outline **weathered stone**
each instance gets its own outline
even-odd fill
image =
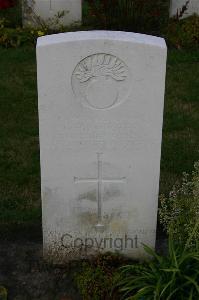
[[[171,0],[170,5],[170,16],[176,16],[177,14],[179,15],[182,10],[183,6],[187,3],[187,0]],[[182,19],[183,18],[187,17],[195,13],[198,14],[199,14],[199,0],[190,0],[187,6],[187,10],[183,13]]]
[[[37,46],[38,80],[42,195],[44,248],[45,257],[57,262],[83,257],[94,254],[100,251],[117,251],[134,258],[141,258],[145,255],[141,243],[155,247],[161,145],[166,58],[166,48],[165,41],[161,38],[139,34],[120,32],[92,31],[61,34],[39,38]]]

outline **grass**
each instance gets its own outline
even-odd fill
[[[41,213],[40,206],[40,183],[39,160],[38,118],[37,113],[36,67],[35,60],[35,53],[34,49],[22,49],[11,49],[7,50],[3,49],[0,50],[0,126],[0,212],[0,223],[18,223],[39,221]]]
[[[169,52],[168,58],[167,69],[166,91],[165,102],[164,124],[163,131],[162,155],[161,166],[161,171],[160,192],[167,193],[169,192],[175,182],[180,180],[182,172],[191,172],[193,168],[193,162],[199,159],[199,89],[199,51],[180,51],[174,50]]]
[[[39,151],[38,122],[37,102],[35,50],[31,48],[5,49],[0,48],[0,159],[0,224],[17,225],[15,224],[41,223],[40,190]],[[161,171],[160,192],[168,193],[175,181],[181,179],[181,175],[183,171],[191,171],[193,168],[193,162],[199,159],[199,55],[199,51],[189,52],[184,51],[170,50],[168,57],[164,123],[162,151]]]

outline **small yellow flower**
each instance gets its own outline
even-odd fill
[[[45,32],[39,31],[37,32],[38,36],[43,36],[45,34],[43,33]]]

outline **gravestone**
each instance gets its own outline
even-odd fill
[[[43,220],[44,254],[47,259],[51,259],[55,262],[62,262],[72,259],[83,258],[104,251],[118,251],[132,258],[142,258],[146,255],[143,250],[142,243],[155,247],[160,160],[165,79],[166,55],[166,48],[165,41],[161,38],[139,34],[122,32],[96,31],[58,34],[39,38],[37,46],[38,86],[40,137],[41,177]]]
[[[170,16],[172,17],[177,15],[177,13],[179,14],[182,9],[182,7],[186,4],[187,0],[171,0],[170,5]],[[199,0],[190,0],[187,6],[187,10],[184,13],[182,17],[183,18],[185,18],[195,13],[195,14],[199,14]]]
[[[67,26],[73,24],[81,22],[81,18],[82,10],[81,0],[23,0],[23,24],[25,27],[30,26],[37,28],[41,28],[41,23],[46,23],[50,28],[55,28],[61,25]],[[62,17],[58,18],[55,16],[62,13],[64,13]]]

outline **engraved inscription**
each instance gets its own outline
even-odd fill
[[[119,183],[124,182],[125,178],[126,179],[125,177],[119,178],[104,178],[103,175],[103,168],[102,157],[102,153],[97,153],[97,178],[81,178],[75,177],[74,179],[75,183],[86,182],[84,183],[91,182],[97,183],[97,191],[96,195],[97,203],[97,223],[95,226],[96,230],[99,231],[103,231],[105,226],[104,226],[102,218],[102,210],[103,202],[102,189],[102,185],[107,182],[112,183]]]
[[[102,53],[98,53],[87,57],[78,63],[72,75],[72,87],[76,98],[82,102],[82,104],[93,109],[106,109],[111,108],[125,100],[126,93],[128,95],[129,81],[130,76],[128,68],[124,62],[120,59],[113,55],[109,54]]]
[[[97,55],[90,56],[85,59],[81,62],[78,65],[74,73],[74,74],[80,82],[84,82],[87,81],[92,78],[103,76],[109,76],[116,80],[122,81],[123,79],[124,81],[127,76],[127,71],[126,67],[122,61],[115,57],[111,55],[105,54],[95,54]]]

